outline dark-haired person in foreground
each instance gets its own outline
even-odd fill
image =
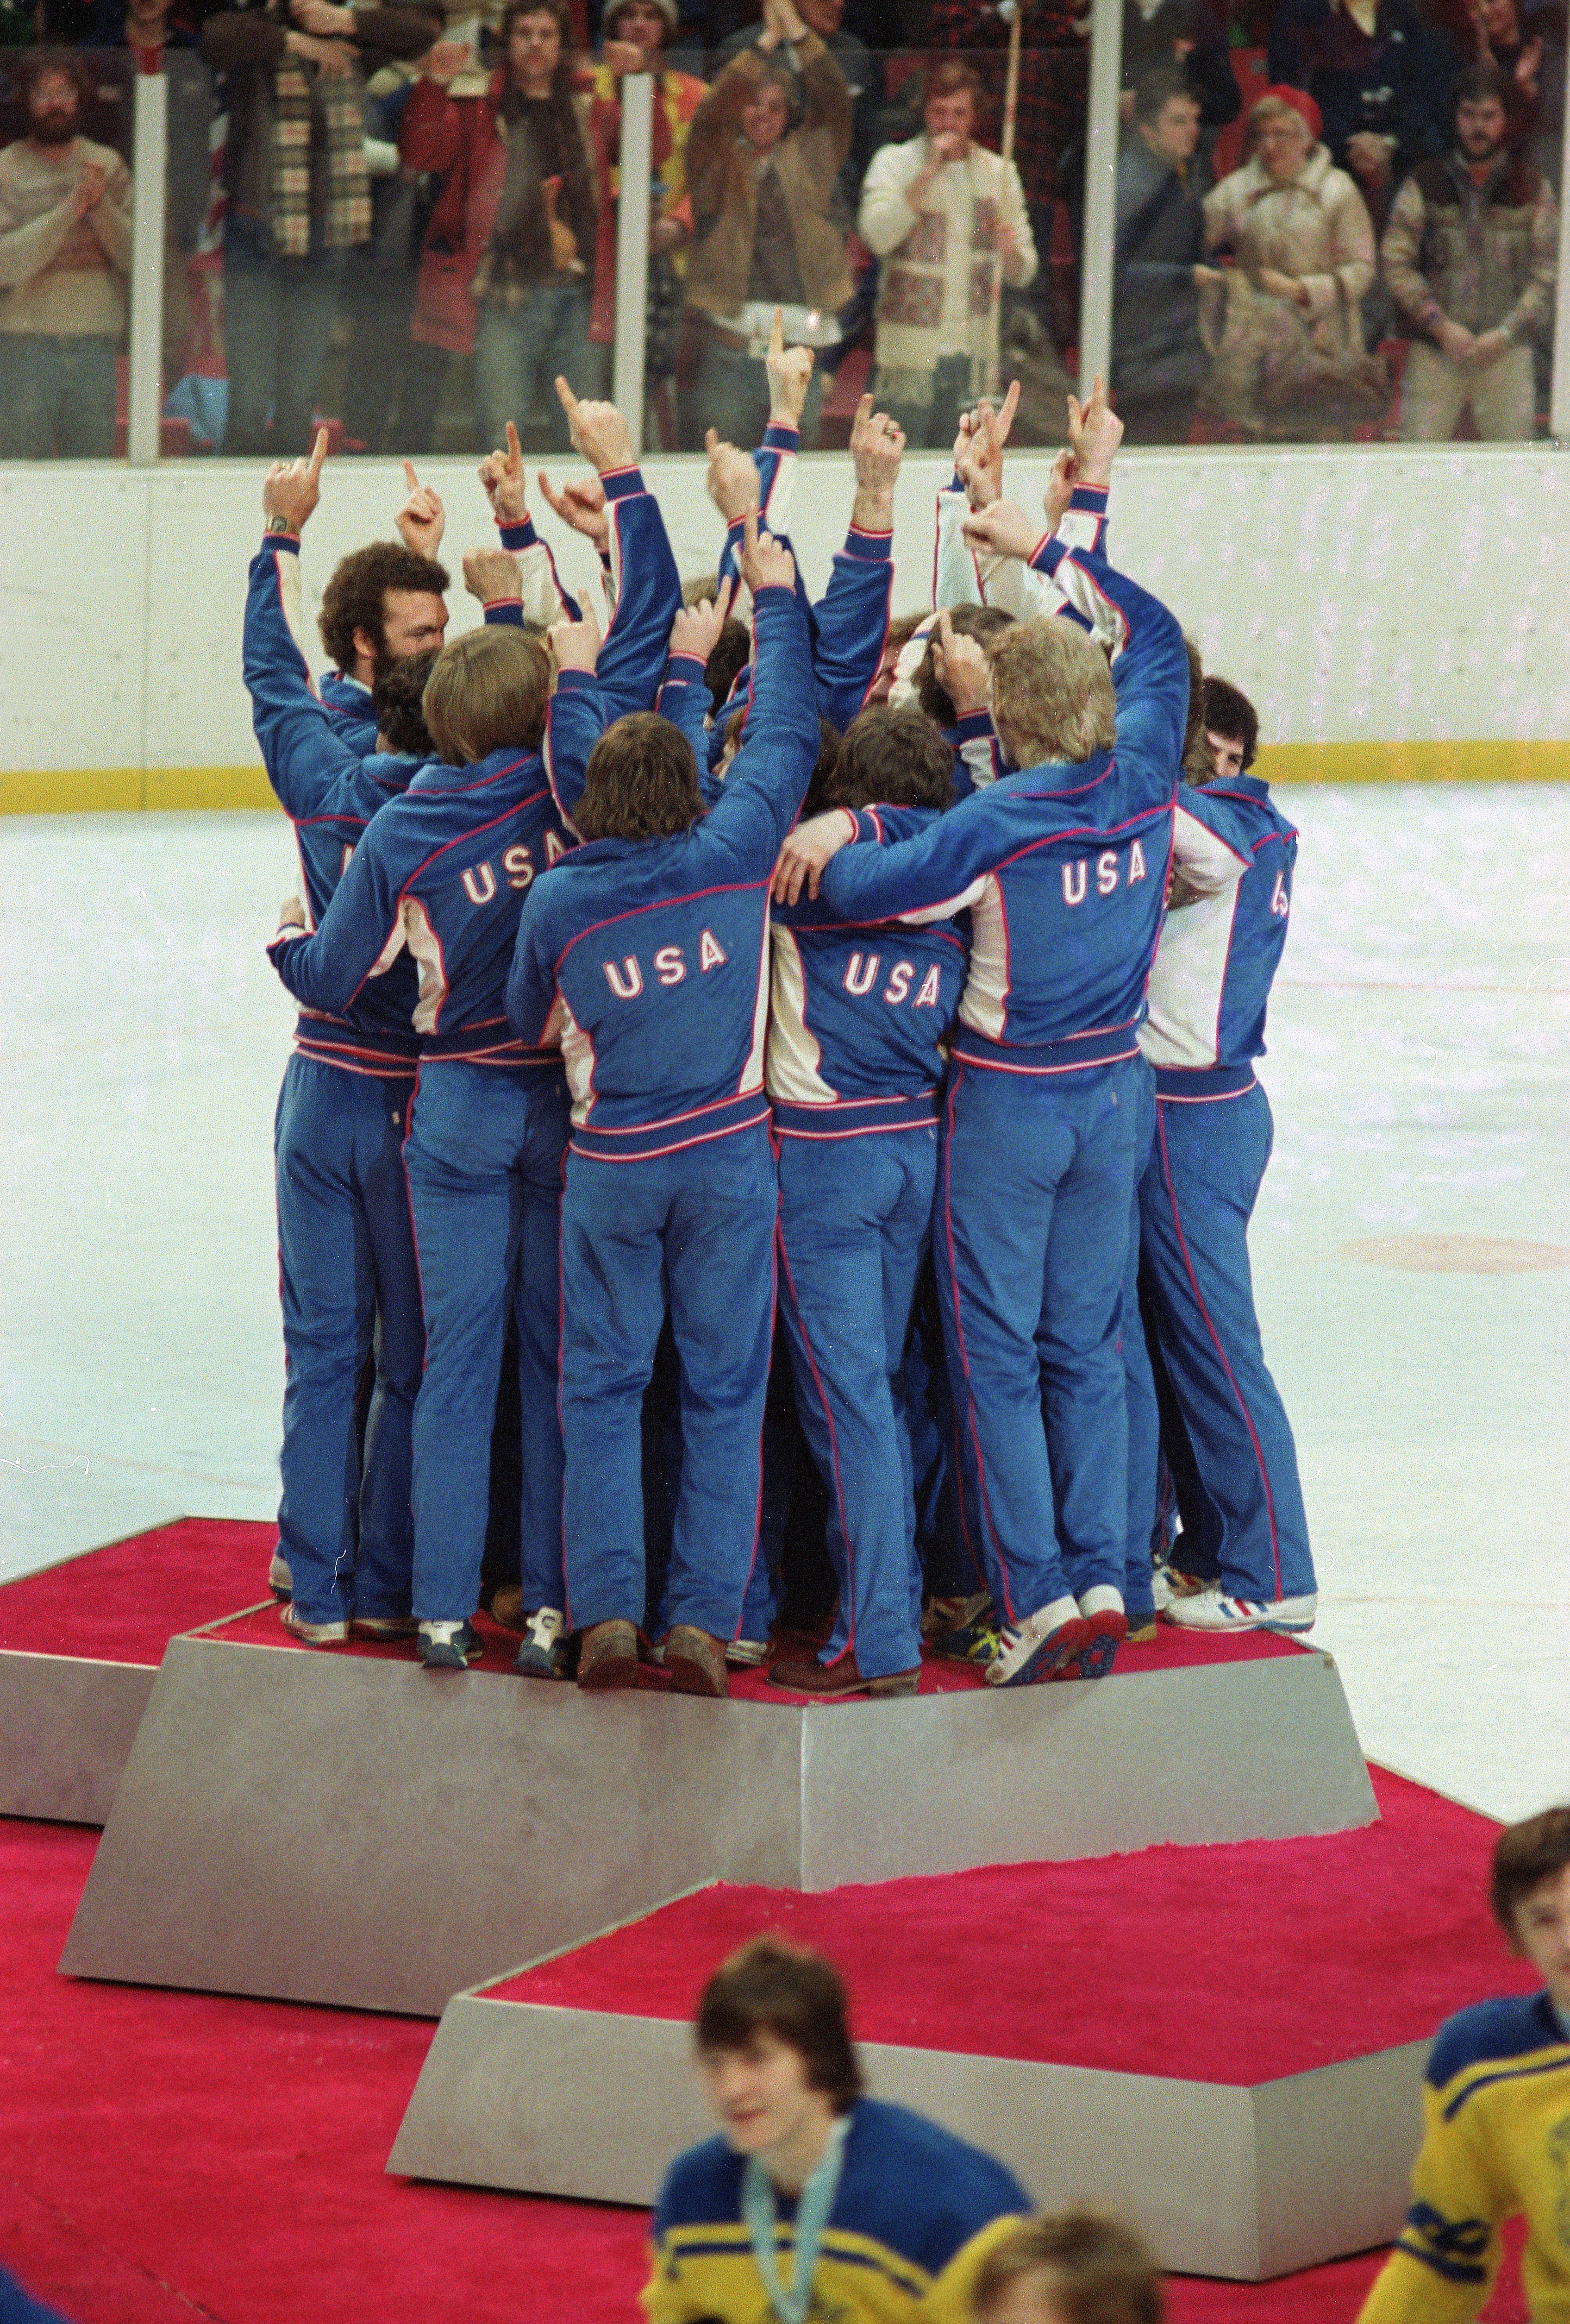
[[[924,2324],[965,2324],[978,2272],[1031,2205],[1024,2188],[996,2161],[908,2109],[868,2098],[849,2028],[846,1988],[828,1960],[766,1935],[736,1951],[707,1983],[693,2027],[699,2066],[722,2134],[679,2156],[667,2172],[653,2220],[653,2273],[640,2298],[648,2324],[803,2324],[809,2316],[848,2324],[894,2324],[920,2316]]]
[[[365,1636],[396,1635],[410,1628],[410,1421],[425,1351],[420,1297],[400,1149],[418,1057],[415,964],[402,959],[344,1012],[302,1010],[279,1100],[275,1130],[276,1190],[286,1370],[278,1554],[287,1563],[293,1597],[281,1618],[297,1637],[319,1647],[345,1643],[352,1621]],[[262,489],[267,534],[251,567],[244,630],[244,671],[258,744],[272,787],[295,829],[311,926],[321,920],[364,828],[433,752],[418,700],[435,653],[396,661],[372,689],[380,729],[378,749],[363,757],[339,736],[313,690],[298,631],[300,531],[317,504],[327,437],[320,432],[310,460],[272,468]],[[362,1450],[357,1422],[360,1383],[373,1343],[376,1370]]]
[[[1412,2203],[1394,2249],[1361,2311],[1358,2324],[1464,2324],[1483,2308],[1501,2259],[1500,2225],[1524,2213],[1529,2229],[1520,2267],[1527,2307],[1536,2324],[1564,2324],[1570,2316],[1570,1805],[1559,1805],[1506,1829],[1495,1844],[1491,1876],[1491,1908],[1513,1952],[1527,1959],[1545,1981],[1538,1994],[1482,2002],[1460,2012],[1440,2027],[1422,2082],[1425,2137],[1412,2173]]]
[[[1085,2208],[1057,2216],[1032,2218],[1013,2227],[991,2247],[978,2273],[971,2310],[976,2324],[1161,2324],[1165,2311],[1159,2272],[1140,2238],[1117,2220]]]
[[[824,899],[774,906],[767,1082],[779,1150],[781,1306],[791,1348],[798,1414],[830,1496],[829,1548],[840,1585],[838,1620],[821,1654],[776,1657],[770,1682],[808,1694],[915,1692],[919,1677],[923,1577],[916,1554],[911,1435],[900,1383],[915,1292],[930,1241],[944,1054],[966,976],[969,940],[946,916],[927,926],[842,919]],[[822,805],[857,809],[907,808],[901,829],[923,829],[952,801],[952,757],[946,740],[918,710],[866,710],[850,727]]]
[[[323,592],[317,627],[335,668],[320,679],[319,695],[330,718],[344,738],[363,752],[375,748],[374,717],[369,696],[376,679],[399,659],[439,650],[445,641],[448,573],[436,558],[446,521],[442,502],[433,489],[418,485],[411,465],[404,463],[410,493],[395,519],[399,540],[375,540],[339,559]]]
[[[561,1446],[556,1410],[557,1221],[567,1104],[555,1044],[512,1038],[503,1008],[519,918],[531,885],[573,843],[551,791],[545,761],[551,666],[545,646],[512,627],[470,631],[443,650],[425,694],[427,721],[442,758],[374,819],[315,936],[282,926],[270,951],[283,982],[308,1006],[341,1009],[408,946],[419,968],[420,1075],[404,1149],[424,1295],[427,1352],[413,1425],[414,1609],[426,1666],[462,1669],[477,1650],[470,1620],[478,1601],[487,1514],[490,1446],[509,1302],[518,1316],[523,1432],[522,1590],[528,1628],[518,1667],[551,1676],[561,1647]],[[680,588],[657,506],[643,488],[623,420],[610,404],[573,403],[574,436],[602,475],[621,549],[618,608],[601,651],[601,687],[620,709],[652,701]]]
[[[561,1414],[565,1457],[564,1525],[569,1618],[581,1636],[580,1685],[636,1686],[646,1590],[640,1414],[667,1305],[680,1362],[684,1452],[666,1588],[666,1664],[679,1692],[726,1693],[725,1642],[737,1638],[757,1543],[761,1435],[774,1316],[774,1235],[778,1194],[763,1074],[768,992],[767,888],[776,854],[795,816],[820,750],[808,633],[790,557],[751,521],[741,569],[753,595],[757,678],[746,740],[715,807],[705,815],[693,745],[675,725],[656,715],[616,720],[600,688],[595,742],[574,803],[559,763],[554,775],[583,844],[526,900],[506,1004],[513,1032],[527,1045],[560,1040],[574,1105],[562,1204]],[[593,681],[572,681],[577,703],[593,699]]]

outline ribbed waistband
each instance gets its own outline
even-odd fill
[[[1252,1062],[1240,1065],[1190,1068],[1154,1067],[1155,1093],[1158,1100],[1180,1102],[1207,1102],[1236,1097],[1257,1084]]]
[[[344,1020],[306,1010],[297,1019],[294,1047],[297,1054],[341,1069],[388,1079],[412,1079],[418,1062],[418,1047],[412,1037],[354,1027]]]
[[[953,1058],[984,1068],[1024,1075],[1046,1075],[1085,1070],[1116,1063],[1140,1055],[1135,1028],[1132,1023],[1109,1028],[1098,1028],[1042,1044],[993,1043],[964,1026],[958,1029],[950,1047]]]
[[[511,1035],[503,1024],[481,1025],[422,1038],[420,1057],[421,1065],[443,1062],[461,1062],[489,1066],[517,1067],[561,1065],[560,1048],[528,1045]]]
[[[923,1092],[815,1104],[774,1101],[773,1111],[775,1127],[779,1136],[817,1139],[830,1139],[934,1126],[941,1108],[941,1093],[935,1085]]]
[[[769,1120],[767,1099],[758,1091],[745,1097],[729,1099],[658,1120],[620,1128],[606,1128],[587,1123],[574,1127],[569,1144],[571,1151],[590,1158],[619,1163],[652,1158],[739,1132]]]

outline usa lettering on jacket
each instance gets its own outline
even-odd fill
[[[553,830],[544,835],[544,865],[537,866],[531,846],[520,844],[509,846],[500,856],[501,872],[507,886],[516,893],[528,890],[539,868],[548,869],[566,853],[565,844]],[[463,888],[472,904],[480,908],[493,900],[498,892],[497,872],[490,861],[465,868],[460,876]]]
[[[641,963],[636,954],[628,954],[619,962],[608,959],[602,963],[603,973],[613,994],[621,1001],[630,1001],[639,997],[646,988]],[[665,989],[681,984],[688,976],[688,964],[683,945],[668,944],[657,947],[652,954],[651,970],[654,982]],[[697,972],[703,976],[728,964],[729,955],[711,929],[704,927],[699,936]]]

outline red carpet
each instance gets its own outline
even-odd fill
[[[708,1969],[746,1937],[774,1928],[834,1958],[855,1997],[855,2031],[865,2040],[1244,2086],[1425,2038],[1454,2010],[1490,1992],[1534,1989],[1530,1973],[1508,1958],[1483,1902],[1494,1824],[1384,1770],[1372,1770],[1383,1821],[1363,1830],[1324,1837],[1189,1849],[1165,1847],[1093,1861],[993,1868],[809,1895],[733,1886],[707,1889],[491,1989],[493,1997],[672,2019],[690,2018]]]
[[[157,1665],[170,1637],[221,1621],[225,1640],[307,1651],[282,1630],[271,1602],[248,1613],[268,1596],[267,1571],[277,1532],[271,1524],[186,1518],[0,1586],[0,1649]],[[1162,1625],[1156,1642],[1119,1649],[1116,1675],[1297,1653],[1295,1642],[1256,1633],[1211,1637]],[[481,1616],[476,1621],[487,1652],[475,1669],[482,1674],[509,1674],[519,1641]],[[982,1683],[978,1671],[929,1661],[923,1674],[923,1692],[971,1689]],[[760,1674],[734,1674],[730,1690],[737,1700],[802,1702],[770,1686]],[[411,1658],[412,1645],[355,1642],[346,1651],[376,1658]],[[668,1682],[651,1667],[643,1683],[657,1689]]]
[[[158,1665],[170,1637],[207,1624],[267,1596],[267,1570],[277,1531],[273,1525],[187,1517],[0,1586],[0,1649]]]
[[[5,2070],[0,2080],[0,2263],[82,2324],[190,2324],[192,2311],[222,2324],[633,2324],[643,2267],[644,2214],[390,2181],[381,2168],[431,2035],[428,2025],[344,2012],[65,1981],[53,1968],[96,1845],[96,1835],[63,1827],[0,1821],[0,2011]],[[1169,2324],[1350,2324],[1380,2262],[1375,2254],[1259,2287],[1173,2278],[1168,2290]],[[1513,2284],[1488,2310],[1491,2324],[1520,2324],[1524,2313]],[[1171,1969],[1150,1947],[1139,1993],[1163,1991]]]

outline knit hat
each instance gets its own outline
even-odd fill
[[[678,28],[678,14],[677,0],[653,0],[666,20],[671,34]],[[622,7],[629,5],[629,0],[613,0],[613,5],[607,8],[603,21],[603,28],[606,37],[614,37],[616,20]]]
[[[1299,114],[1308,126],[1314,140],[1318,143],[1322,134],[1322,114],[1315,100],[1306,91],[1283,84],[1271,86],[1260,92],[1250,109],[1250,116],[1266,98],[1273,98],[1285,104]]]

